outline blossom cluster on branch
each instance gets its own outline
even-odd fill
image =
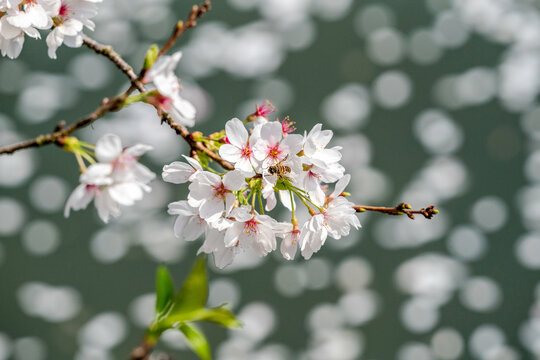
[[[56,59],[56,50],[63,44],[72,47],[80,47],[83,42],[83,27],[94,30],[94,24],[90,19],[97,14],[97,4],[104,0],[0,0],[0,51],[2,55],[13,59],[18,57],[22,50],[26,35],[35,39],[41,39],[40,30],[51,30],[46,39],[49,57]]]
[[[280,249],[285,259],[293,260],[299,246],[303,257],[308,259],[319,250],[329,236],[335,239],[348,235],[351,227],[359,228],[360,224],[352,203],[345,198],[344,190],[350,179],[350,175],[344,175],[345,170],[339,163],[341,156],[339,147],[326,148],[332,136],[331,130],[322,130],[319,123],[306,135],[295,134],[293,124],[287,118],[282,121],[269,121],[265,116],[256,116],[248,132],[249,117],[245,122],[235,118],[226,123],[224,132],[214,135],[212,140],[216,145],[222,158],[234,164],[234,169],[225,173],[217,173],[211,168],[204,170],[202,164],[194,159],[186,157],[187,163],[175,162],[163,168],[163,180],[177,184],[190,182],[188,199],[169,204],[169,214],[178,215],[174,228],[175,235],[189,241],[194,240],[204,233],[206,238],[199,251],[213,254],[217,266],[221,268],[230,264],[238,252],[249,248],[261,257],[277,249],[277,237],[282,239]],[[289,221],[282,222],[264,213],[274,209],[279,201],[291,214]],[[311,218],[303,223],[299,223],[296,213],[298,205],[306,207]],[[328,183],[337,182],[332,193],[324,193]],[[266,103],[254,114],[259,114],[269,107]]]

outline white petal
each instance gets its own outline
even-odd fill
[[[237,118],[233,118],[226,123],[225,128],[227,137],[230,143],[235,146],[239,148],[243,147],[246,143],[248,139],[248,133],[243,123]]]
[[[112,199],[122,205],[129,206],[133,205],[135,201],[142,199],[143,193],[139,185],[135,183],[122,183],[120,184],[116,184],[109,187],[109,192]]]
[[[226,203],[225,209],[226,215],[229,215],[234,206],[236,201],[236,197],[235,195],[231,193],[227,193],[225,196],[226,200],[225,205]]]
[[[195,171],[191,165],[181,162],[176,161],[172,163],[163,167],[162,177],[164,181],[176,184],[180,184],[188,182],[190,178],[194,173]]]
[[[281,243],[280,250],[284,258],[288,260],[294,260],[295,255],[297,251],[298,243],[292,241],[292,236],[290,235],[284,238]]]
[[[274,209],[277,203],[277,200],[274,192],[272,190],[272,193],[268,196],[266,198],[266,202],[265,209],[266,211],[270,211]]]
[[[61,46],[63,42],[64,38],[63,34],[56,30],[58,29],[53,29],[49,34],[46,39],[46,41],[48,48],[48,54],[50,58],[55,59],[56,59],[56,52],[57,48]]]
[[[215,197],[211,199],[206,201],[201,205],[200,210],[200,214],[201,218],[206,219],[210,219],[221,216],[221,215],[224,210],[224,205],[223,201]]]
[[[348,175],[345,175],[336,183],[335,188],[333,192],[330,196],[332,199],[336,199],[345,189],[346,187],[349,183],[351,178],[351,174],[346,174]]]
[[[289,191],[285,190],[280,190],[279,193],[282,204],[290,211],[292,211],[293,207],[296,208],[296,207],[294,199],[294,196],[291,204],[291,197]]]
[[[177,217],[174,224],[173,229],[175,236],[179,238],[182,237],[183,232],[186,225],[190,218],[190,216],[182,216],[182,215]]]
[[[106,134],[97,141],[96,146],[95,153],[97,158],[100,162],[104,162],[108,163],[112,162],[119,156],[122,151],[122,147],[120,138],[114,134]]]
[[[198,214],[197,208],[192,207],[186,200],[180,200],[182,201],[173,202],[168,205],[168,214],[175,215],[191,216],[194,215]]]
[[[241,189],[245,184],[245,177],[243,172],[238,170],[229,171],[229,172],[223,176],[223,185],[224,183],[226,189],[233,191],[237,191]]]
[[[239,235],[242,233],[243,225],[244,224],[239,223],[235,223],[231,228],[227,229],[224,239],[225,246],[230,247],[234,246],[238,243],[239,239]]]
[[[234,163],[238,162],[241,158],[241,151],[239,148],[229,144],[223,144],[219,149],[219,153],[222,158],[232,163]]]
[[[186,241],[193,241],[199,238],[203,234],[205,227],[205,222],[198,216],[194,216],[190,218],[185,227],[181,238]]]
[[[195,159],[191,157],[185,156],[187,155],[182,155],[194,169],[201,171],[203,170],[201,164]]]
[[[112,184],[113,180],[111,174],[113,169],[110,164],[97,163],[89,166],[85,172],[80,176],[80,180],[82,183],[96,185],[100,186],[103,185],[108,185]]]
[[[86,184],[81,184],[76,187],[66,202],[64,210],[64,215],[66,218],[69,217],[70,211],[72,209],[76,211],[81,209],[85,209],[92,200],[94,196],[94,191],[88,191]]]
[[[265,140],[269,143],[272,144],[279,143],[282,137],[282,127],[281,123],[273,121],[274,122],[269,122],[263,125],[261,129],[261,138]]]
[[[147,152],[153,150],[153,147],[149,145],[141,144],[137,144],[127,148],[124,152],[125,154],[130,155],[135,157],[139,157],[146,153]]]

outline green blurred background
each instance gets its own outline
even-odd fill
[[[360,214],[362,229],[339,241],[331,240],[310,261],[281,259],[279,251],[262,259],[247,254],[223,271],[212,267],[210,304],[229,303],[246,325],[243,330],[231,331],[205,325],[216,359],[403,359],[530,359],[540,357],[540,289],[537,285],[540,259],[540,115],[537,98],[540,87],[540,13],[536,1],[471,0],[379,1],[357,0],[219,0],[194,30],[184,34],[175,47],[185,53],[178,69],[186,96],[198,109],[199,124],[195,128],[206,133],[221,130],[228,119],[250,115],[256,104],[268,98],[278,109],[278,117],[290,115],[301,133],[320,122],[335,132],[333,143],[343,146],[343,162],[353,179],[349,189],[355,202],[367,205],[394,205],[404,200],[417,208],[433,204],[442,212],[434,220],[397,218],[376,214]],[[166,262],[179,284],[191,266],[200,243],[184,244],[172,235],[173,218],[166,214],[167,203],[185,198],[187,187],[154,181],[151,195],[105,227],[92,207],[63,218],[64,201],[77,183],[78,167],[72,155],[52,146],[0,158],[0,359],[122,359],[139,342],[151,315],[155,265]],[[115,67],[86,49],[59,48],[57,61],[48,59],[45,42],[28,39],[19,60],[0,59],[0,141],[2,145],[51,131],[60,119],[72,122],[93,110],[103,97],[117,95],[128,83]],[[192,1],[103,0],[93,38],[113,45],[135,68],[142,63],[146,48],[167,38],[175,22],[188,14]],[[186,154],[186,145],[160,122],[150,106],[134,105],[103,119],[76,135],[90,143],[109,131],[120,134],[125,145],[146,142],[157,148],[141,160],[159,175],[162,166]],[[179,334],[170,333],[159,343],[157,351],[171,354],[174,359],[195,359]]]

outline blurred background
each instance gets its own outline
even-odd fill
[[[349,189],[355,202],[366,205],[394,205],[404,200],[417,208],[433,204],[441,211],[433,220],[398,218],[377,214],[359,214],[363,228],[338,242],[332,239],[310,260],[284,261],[278,252],[263,259],[245,255],[223,271],[211,267],[210,306],[228,302],[246,326],[234,332],[211,326],[204,327],[217,359],[410,360],[451,359],[510,360],[540,358],[540,108],[537,99],[540,88],[540,0],[420,0],[416,1],[330,0],[215,0],[213,10],[175,46],[185,52],[177,71],[184,84],[184,95],[198,107],[198,131],[219,131],[230,118],[247,116],[266,98],[275,104],[281,117],[289,114],[301,133],[320,121],[335,132],[333,144],[343,146],[343,162],[353,179]],[[200,243],[186,244],[174,238],[167,203],[184,198],[188,187],[154,180],[152,194],[105,227],[92,207],[63,218],[64,201],[78,182],[78,168],[73,155],[51,146],[0,158],[0,360],[82,359],[123,359],[140,340],[152,315],[154,271],[158,263],[168,263],[178,285],[189,271]],[[61,119],[71,122],[94,110],[103,97],[115,95],[127,87],[126,79],[106,60],[85,49],[59,48],[58,61],[48,59],[45,41],[27,40],[19,60],[0,59],[0,145],[50,132]],[[160,0],[104,0],[93,37],[114,46],[137,69],[149,45],[166,39],[177,20],[185,18],[193,2]],[[178,159],[187,149],[182,140],[160,123],[151,106],[133,105],[107,117],[76,135],[91,143],[108,131],[120,134],[126,146],[140,141],[156,147],[141,160],[159,174],[163,165]],[[176,359],[195,359],[178,332],[169,332],[157,348]]]

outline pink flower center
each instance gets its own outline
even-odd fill
[[[256,110],[254,114],[254,115],[258,117],[259,116],[265,117],[268,115],[272,114],[275,110],[274,106],[268,101],[265,101],[262,105],[258,106],[256,104]]]
[[[98,186],[96,185],[91,184],[87,184],[86,187],[86,191],[89,193],[93,193],[95,195],[99,194],[100,191]]]
[[[136,161],[136,159],[134,156],[125,154],[121,154],[113,161],[112,165],[114,170],[124,169],[125,168],[129,166],[131,166],[132,163]]]
[[[258,223],[255,219],[254,216],[253,218],[249,220],[244,223],[244,230],[246,234],[258,233]]]
[[[225,196],[228,191],[222,181],[219,185],[215,186],[213,186],[214,193],[214,197],[218,198],[219,199],[225,200]]]
[[[58,16],[63,17],[61,18],[66,18],[70,15],[74,13],[69,5],[64,2],[63,1],[60,7]]]
[[[272,159],[277,160],[282,152],[282,150],[279,146],[279,144],[276,144],[272,146],[268,146],[267,155]]]
[[[288,116],[284,118],[281,123],[282,127],[282,133],[285,135],[293,132],[297,129],[294,126],[295,122],[291,121],[290,122],[289,116]]]
[[[250,159],[252,156],[253,152],[249,144],[246,144],[241,150],[241,154],[242,158]]]

